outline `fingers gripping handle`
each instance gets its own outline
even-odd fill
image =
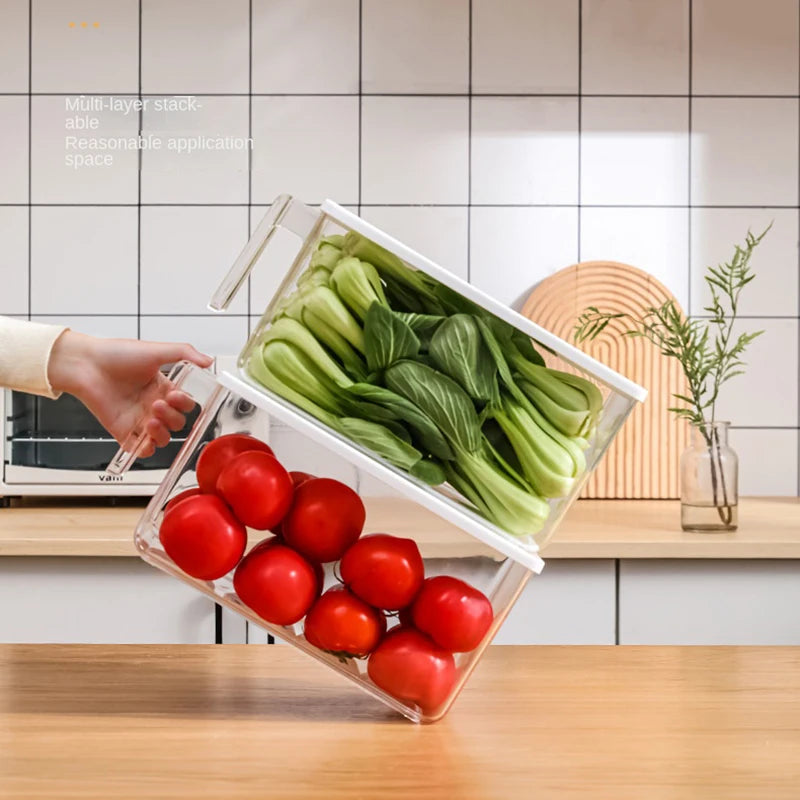
[[[175,364],[160,387],[159,397],[164,400],[170,392],[177,390],[184,392],[198,404],[204,405],[214,386],[213,376],[208,372],[187,361],[182,361]],[[152,415],[148,414],[138,421],[105,471],[112,475],[122,475],[128,471],[139,456],[152,441],[145,426]]]

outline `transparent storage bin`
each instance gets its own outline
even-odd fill
[[[432,505],[450,521],[481,539],[489,533],[502,533],[506,541],[506,555],[521,557],[526,553],[536,553],[549,541],[570,505],[579,495],[586,481],[637,402],[646,400],[646,390],[467,283],[330,200],[318,207],[310,207],[285,194],[273,203],[211,301],[210,309],[224,311],[252,273],[251,293],[253,307],[260,307],[262,291],[266,291],[264,312],[238,358],[238,378],[252,388],[297,411],[318,429],[324,428],[342,440],[341,435],[268,390],[248,373],[248,364],[255,351],[263,344],[276,316],[283,311],[300,278],[308,269],[313,253],[324,238],[336,234],[357,234],[385,249],[407,268],[427,276],[525,336],[546,359],[548,367],[578,375],[598,386],[603,404],[594,432],[584,444],[585,467],[572,484],[571,490],[563,496],[546,498],[550,511],[543,526],[527,535],[509,535],[501,527],[489,520],[447,484],[434,488],[410,476],[364,448],[357,448],[404,477],[403,490],[416,501]]]
[[[192,396],[203,408],[180,452],[137,525],[134,535],[135,546],[144,561],[188,584],[275,637],[294,646],[357,684],[360,688],[414,722],[434,722],[446,714],[531,575],[543,568],[543,560],[531,553],[522,564],[444,520],[423,505],[408,501],[397,488],[396,478],[358,456],[350,461],[344,445],[312,428],[285,424],[290,418],[278,403],[248,386],[232,376],[216,377],[190,364],[180,364],[172,376],[173,385]],[[425,578],[445,575],[461,579],[484,594],[491,602],[494,621],[482,641],[472,652],[453,654],[456,676],[445,699],[433,709],[402,701],[374,684],[367,674],[368,658],[345,658],[321,650],[308,643],[303,634],[303,622],[285,626],[270,624],[242,602],[234,591],[233,571],[211,582],[190,577],[167,555],[159,537],[165,506],[180,493],[197,487],[196,468],[198,457],[209,441],[234,432],[248,434],[268,443],[286,470],[296,470],[341,481],[360,494],[367,511],[363,535],[382,533],[415,540],[423,560]],[[324,564],[324,591],[339,583],[338,562]],[[261,541],[273,538],[271,532],[248,529],[247,553]],[[135,456],[135,445],[121,453],[111,470],[124,471]],[[387,633],[400,623],[396,615],[387,612]]]
[[[223,311],[258,263],[261,273],[253,273],[251,291],[260,303],[260,293],[265,290],[266,311],[239,355],[237,369],[216,376],[185,363],[178,366],[171,376],[172,383],[193,397],[202,409],[186,441],[135,530],[135,545],[145,561],[198,589],[222,605],[325,664],[413,722],[434,722],[446,714],[531,575],[545,567],[539,553],[637,401],[645,399],[645,391],[452,275],[331,201],[312,209],[285,195],[272,205],[212,301],[213,309]],[[604,404],[585,448],[586,468],[565,496],[548,499],[549,515],[540,530],[512,534],[494,522],[448,483],[431,487],[264,386],[246,369],[253,352],[262,345],[275,317],[293,291],[323,236],[354,232],[385,248],[411,269],[418,270],[519,331],[548,353],[548,365],[581,374],[599,386]],[[213,581],[198,580],[184,573],[168,556],[158,538],[166,504],[177,494],[197,485],[195,467],[200,453],[210,440],[231,433],[246,433],[269,443],[284,468],[342,480],[360,494],[368,512],[363,534],[383,533],[415,540],[423,558],[425,578],[446,574],[460,579],[482,592],[492,604],[493,622],[478,646],[469,652],[453,654],[456,673],[443,700],[423,706],[381,689],[369,677],[369,658],[350,658],[321,651],[305,640],[303,621],[285,627],[268,623],[240,600],[233,587],[234,570]],[[145,440],[144,433],[129,440],[108,469],[116,474],[130,468]],[[338,582],[336,563],[325,565],[325,590]],[[249,530],[248,551],[258,542],[271,536],[270,532]],[[389,629],[399,624],[397,616],[387,616]],[[264,278],[273,280],[274,290],[265,289]]]

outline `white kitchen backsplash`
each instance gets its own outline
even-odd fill
[[[260,0],[0,0],[0,313],[65,323],[96,334],[187,340],[219,356],[236,352],[280,280],[281,253],[273,253],[226,316],[211,315],[204,304],[276,194],[289,192],[312,204],[332,197],[504,302],[518,306],[540,279],[579,260],[619,260],[645,269],[662,281],[693,315],[705,313],[704,267],[727,258],[748,231],[775,224],[754,258],[756,281],[745,291],[742,326],[767,331],[751,350],[748,374],[730,384],[722,405],[740,454],[743,493],[798,494],[799,283],[798,279],[800,30],[795,0]],[[65,137],[138,138],[140,148],[114,150],[108,166],[77,166],[65,156],[93,155]],[[80,95],[103,108],[84,112],[74,105]],[[66,128],[75,119],[97,120],[95,129]],[[167,147],[169,138],[187,143],[183,152]]]

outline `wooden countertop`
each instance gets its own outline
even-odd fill
[[[554,540],[541,552],[544,558],[600,559],[641,558],[800,559],[800,498],[741,498],[739,530],[728,534],[683,533],[680,529],[678,501],[652,501],[578,500],[560,526]],[[133,531],[144,509],[141,501],[128,501],[116,507],[62,501],[40,502],[0,510],[0,556],[136,556],[132,540]],[[431,513],[401,499],[368,501],[367,529],[417,537],[426,557],[485,554],[490,550]]]
[[[0,650],[0,794],[3,798],[109,800],[153,798],[270,798],[314,800],[345,798],[496,800],[691,798],[738,800],[797,798],[800,778],[800,648],[650,647],[491,647],[448,716],[434,726],[414,726],[292,648],[250,645],[150,646],[1,645]]]

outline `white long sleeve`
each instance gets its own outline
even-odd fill
[[[54,392],[48,378],[48,366],[52,347],[60,335],[66,330],[66,326],[37,323],[0,316],[0,386],[56,399],[61,392]]]

